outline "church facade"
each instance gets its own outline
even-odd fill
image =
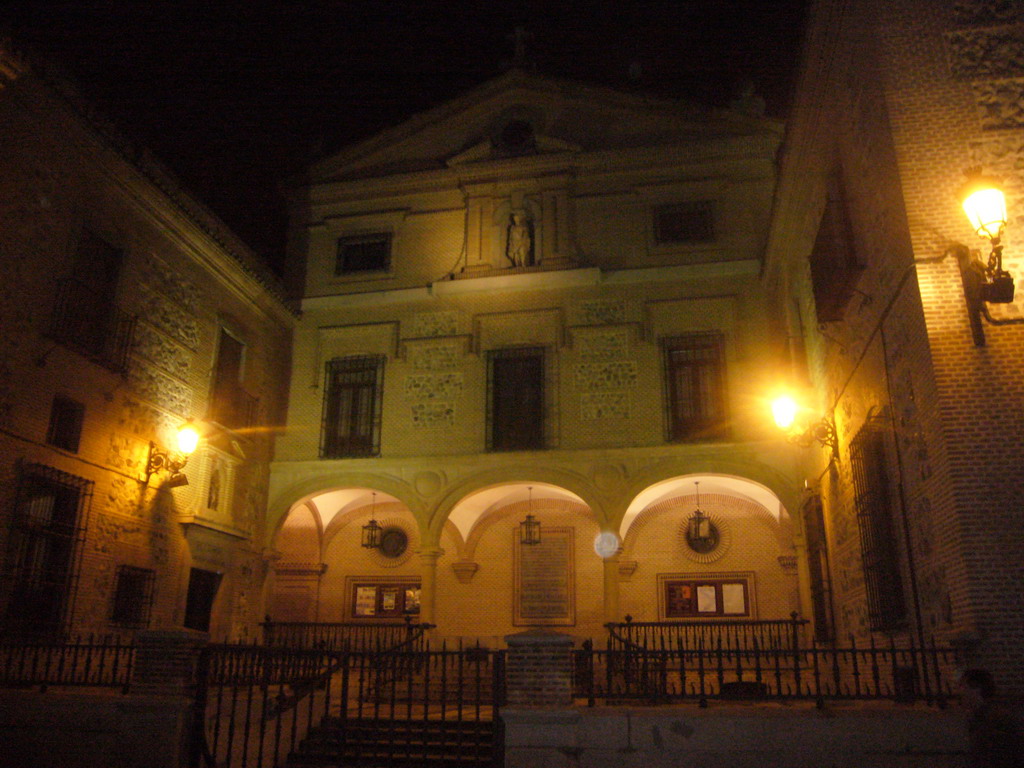
[[[276,532],[270,615],[279,620],[371,622],[408,613],[435,625],[440,636],[494,642],[518,628],[542,625],[582,637],[599,636],[608,620],[783,619],[808,610],[809,591],[801,588],[792,512],[800,506],[800,486],[793,476],[794,451],[772,425],[765,397],[779,374],[781,355],[759,274],[782,126],[763,117],[673,104],[511,71],[465,96],[317,164],[292,192],[292,258],[305,264],[301,321],[296,332],[288,423],[272,465],[270,528]],[[539,523],[539,545],[522,544],[526,516]],[[383,531],[381,546],[362,546],[371,519]]]

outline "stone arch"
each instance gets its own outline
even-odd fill
[[[425,545],[436,545],[440,539],[440,534],[454,509],[467,498],[477,492],[504,485],[543,484],[563,489],[580,498],[594,516],[603,531],[606,523],[604,505],[599,501],[600,495],[591,483],[577,474],[554,468],[527,465],[504,469],[492,469],[473,475],[452,486],[437,504],[431,514],[429,525],[430,537],[424,540]]]

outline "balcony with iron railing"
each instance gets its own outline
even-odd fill
[[[116,373],[124,373],[127,369],[136,318],[113,305],[112,297],[102,295],[72,277],[58,281],[57,291],[49,333],[54,340],[74,350]]]
[[[237,383],[227,384],[219,383],[214,389],[208,416],[209,420],[234,431],[254,427],[258,422],[258,416],[259,398],[248,392]]]

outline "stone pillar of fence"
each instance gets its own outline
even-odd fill
[[[570,636],[555,632],[539,630],[529,630],[505,637],[508,648],[506,660],[506,699],[509,707],[534,708],[571,707],[573,669],[571,652],[573,641]]]

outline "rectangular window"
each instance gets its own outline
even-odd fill
[[[210,419],[230,429],[239,429],[254,426],[257,421],[258,398],[248,393],[242,386],[243,363],[246,349],[244,344],[222,327],[219,334],[217,357],[215,363],[210,408]]]
[[[135,319],[118,309],[115,299],[124,255],[122,251],[86,228],[80,238],[73,262],[74,276],[59,281],[51,322],[50,333],[52,337],[116,372],[123,372],[126,368]]]
[[[810,257],[810,268],[818,323],[841,321],[864,267],[856,256],[848,207],[840,174],[833,173],[829,182],[825,207]]]
[[[724,340],[720,333],[702,333],[667,338],[662,341],[666,382],[666,402],[668,410],[668,437],[670,441],[683,441],[722,438],[728,433],[728,419],[725,381]]]
[[[78,451],[84,416],[84,408],[83,404],[61,395],[56,395],[52,401],[50,419],[47,435],[46,442],[51,445],[74,453]]]
[[[861,544],[862,564],[864,572],[871,630],[889,630],[901,628],[906,622],[906,612],[900,568],[900,562],[894,525],[886,447],[886,430],[878,424],[867,423],[850,442],[850,458]]]
[[[211,621],[213,604],[221,581],[221,573],[191,567],[186,603],[184,627],[205,632],[209,631]]]
[[[384,363],[384,356],[361,356],[335,359],[327,362],[321,448],[321,458],[376,456],[380,450],[380,426]]]
[[[406,615],[417,616],[420,610],[420,586],[419,582],[399,583],[383,583],[361,582],[352,585],[351,614],[353,618],[399,618]]]
[[[71,611],[82,535],[82,523],[93,486],[91,482],[46,466],[29,464],[22,469],[11,526],[0,594],[5,631],[15,634],[54,636],[63,630]]]
[[[141,628],[148,626],[154,594],[155,570],[122,565],[118,567],[116,585],[111,616],[112,623]]]
[[[541,449],[545,447],[545,386],[544,348],[518,348],[491,351],[488,356],[488,450],[495,451]]]
[[[714,240],[714,223],[713,206],[711,201],[703,200],[660,205],[654,208],[653,214],[654,222],[654,240],[658,244],[710,242]]]
[[[335,275],[341,275],[364,272],[379,271],[387,271],[390,266],[391,244],[391,233],[373,233],[364,235],[340,237],[337,241],[337,252],[335,270]]]
[[[748,582],[742,578],[738,580],[663,580],[665,619],[685,618],[746,617],[750,615]]]

